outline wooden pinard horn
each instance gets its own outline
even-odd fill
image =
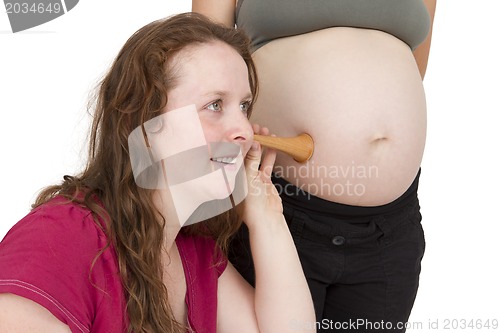
[[[278,150],[287,154],[294,158],[294,160],[300,163],[304,163],[308,161],[313,154],[314,148],[314,142],[311,136],[307,133],[303,133],[295,137],[278,137],[258,135],[254,135],[254,140],[260,143],[261,145]]]

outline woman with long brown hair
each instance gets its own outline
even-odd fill
[[[140,29],[126,42],[109,71],[100,84],[91,131],[89,156],[85,170],[78,176],[65,176],[62,184],[49,187],[38,196],[32,211],[12,228],[0,244],[0,332],[228,332],[242,331],[263,332],[311,331],[314,314],[311,299],[292,240],[283,217],[280,199],[270,180],[270,171],[276,154],[270,151],[261,160],[261,148],[253,139],[253,131],[268,134],[268,130],[250,126],[248,119],[257,89],[257,80],[246,37],[240,32],[213,23],[200,15],[188,13],[153,22]],[[234,209],[200,222],[181,218],[185,207],[174,200],[182,172],[204,163],[230,174],[239,157],[242,163],[246,172],[244,184],[246,197],[236,216]],[[155,156],[153,135],[165,128],[173,129],[174,135],[159,143],[160,147],[181,145],[199,134],[183,132],[183,123],[190,123],[200,124],[201,138],[209,144],[220,143],[236,145],[241,153],[233,158],[212,153],[205,160],[188,150],[196,159],[182,166],[162,157],[157,160],[158,174],[147,181],[142,177],[147,168],[134,158],[137,149],[132,138],[134,132],[144,139],[146,155]],[[258,283],[255,289],[248,285],[227,260],[225,250],[230,237],[238,228],[242,219],[251,231]],[[213,182],[199,189],[200,195],[220,200],[220,188],[212,189]],[[229,180],[231,197],[235,198],[236,182]],[[190,187],[188,193],[194,201],[198,195],[198,189]],[[167,187],[156,179],[166,175]]]

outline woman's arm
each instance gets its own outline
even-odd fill
[[[268,152],[261,161],[261,147],[255,142],[256,148],[252,148],[247,154],[245,162],[248,185],[248,193],[244,203],[242,217],[249,230],[251,250],[255,268],[256,280],[255,289],[251,288],[230,264],[219,280],[219,291],[218,332],[236,332],[245,326],[245,332],[275,332],[286,333],[315,332],[315,314],[311,296],[294,243],[283,215],[281,199],[270,178],[276,152]],[[235,315],[234,309],[238,309],[239,314]],[[261,130],[260,134],[268,134]]]
[[[253,333],[259,332],[255,310],[255,290],[236,270],[232,264],[228,262],[227,266],[223,273],[219,278],[218,287],[217,322],[217,333],[242,332],[244,327],[244,332]]]
[[[203,14],[216,21],[224,24],[230,27],[234,27],[235,23],[234,17],[235,13],[236,4],[236,0],[192,0],[192,11]]]
[[[4,293],[0,295],[0,333],[43,333],[47,332],[56,333],[71,333],[69,327],[60,321],[46,309],[40,305],[28,299],[12,294]]]
[[[428,62],[429,55],[432,35],[432,31],[436,6],[436,0],[423,0],[426,6],[430,16],[431,22],[430,30],[426,38],[423,43],[416,48],[413,53],[417,63],[422,79],[423,79],[425,75]]]

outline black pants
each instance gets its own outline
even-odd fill
[[[425,248],[425,243],[417,194],[418,176],[405,194],[390,204],[376,207],[356,207],[329,202],[313,196],[296,188],[296,192],[290,191],[290,184],[282,179],[274,178],[275,184],[280,191],[280,186],[288,186],[288,191],[282,191],[284,214],[295,242],[306,278],[313,298],[317,320],[314,324],[320,332],[405,332],[404,326],[407,321],[415,299],[419,282],[420,264]],[[229,259],[246,279],[253,285],[255,277],[248,241],[248,231],[244,226],[238,234],[232,244]]]

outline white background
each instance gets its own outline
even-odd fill
[[[500,187],[500,163],[498,157],[500,138],[499,118],[500,104],[499,24],[500,2],[496,0],[438,0],[433,40],[427,75],[424,82],[428,100],[428,140],[422,168],[420,196],[427,247],[422,270],[420,288],[410,321],[421,326],[408,330],[415,332],[488,332],[493,330],[444,329],[445,320],[475,320],[500,319],[499,227]],[[28,212],[37,192],[43,187],[60,181],[64,174],[74,174],[80,171],[87,149],[83,146],[90,118],[85,111],[89,94],[126,40],[133,32],[150,21],[176,13],[190,10],[190,1],[148,0],[136,1],[100,0],[82,0],[75,8],[60,18],[24,32],[13,34],[3,7],[0,13],[0,165],[1,188],[0,195],[0,239],[10,227]]]

